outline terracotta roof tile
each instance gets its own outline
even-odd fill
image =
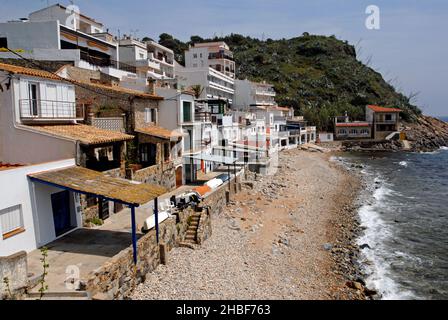
[[[20,164],[13,164],[0,162],[0,171],[2,171],[12,169],[19,167],[20,167],[24,166]]]
[[[98,128],[92,126],[79,124],[69,124],[67,125],[53,125],[31,126],[27,126],[27,127],[46,133],[50,134],[55,136],[62,137],[76,141],[79,141],[83,144],[89,145],[107,143],[130,140],[134,138],[132,135],[125,134],[120,132],[107,130]]]
[[[99,88],[113,92],[118,93],[127,94],[135,96],[142,98],[146,98],[156,100],[163,100],[163,97],[152,94],[147,93],[140,91],[129,89],[117,86],[110,86],[102,84],[81,82],[82,81],[69,80],[55,74],[45,71],[37,69],[29,68],[13,65],[8,64],[0,63],[0,70],[6,71],[14,74],[18,74],[31,76],[53,80],[66,81],[70,83],[78,84],[83,86],[87,86]]]
[[[162,127],[158,126],[147,126],[149,127],[139,128],[135,130],[135,131],[139,133],[145,134],[157,137],[164,139],[179,138],[185,135],[175,130],[171,131]]]
[[[136,96],[142,98],[146,98],[156,100],[163,100],[164,98],[160,96],[142,92],[143,91],[139,91],[117,86],[110,86],[102,84],[96,83],[87,83],[76,81],[77,82],[83,85],[99,88],[111,91],[118,93],[128,94]]]
[[[400,112],[403,110],[396,108],[390,108],[384,107],[373,105],[368,105],[368,108],[374,111],[375,112],[380,112],[378,113],[387,112]]]
[[[61,80],[61,77],[52,73],[46,71],[35,69],[29,68],[13,65],[8,64],[0,63],[0,70],[6,71],[15,74],[19,74],[38,77],[43,78],[55,80]]]

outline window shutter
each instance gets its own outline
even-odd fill
[[[0,211],[0,223],[2,231],[2,234],[5,234],[23,227],[23,222],[21,205],[17,205],[12,207],[11,207],[1,210]]]

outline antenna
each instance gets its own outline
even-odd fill
[[[132,29],[130,30],[131,36],[132,34],[134,39],[135,39],[137,34],[138,31],[139,33],[139,29]]]

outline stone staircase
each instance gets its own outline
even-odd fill
[[[197,232],[198,230],[201,213],[196,213],[191,216],[191,219],[183,242],[180,243],[180,246],[185,247],[191,248],[193,249],[195,244],[197,244]]]

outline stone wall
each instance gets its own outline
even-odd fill
[[[89,274],[86,280],[86,289],[94,299],[102,300],[117,299],[124,299],[128,297],[136,286],[146,280],[146,275],[155,270],[157,266],[161,263],[161,249],[166,254],[164,254],[169,264],[169,255],[167,258],[167,253],[182,242],[186,234],[190,218],[195,212],[193,209],[189,208],[178,213],[178,217],[174,216],[169,218],[159,225],[159,244],[157,244],[155,229],[144,235],[139,239],[137,244],[138,258],[137,266],[133,262],[133,250],[131,246],[116,255],[101,267]],[[211,224],[212,216],[221,213],[224,209],[226,205],[227,192],[230,198],[240,191],[240,175],[237,178],[230,181],[230,192],[229,189],[229,182],[223,185],[204,199],[201,205],[203,207],[199,224],[197,235],[198,244],[201,244],[212,235],[212,228]]]
[[[154,270],[160,263],[160,249],[156,239],[156,231],[153,229],[139,239],[137,244],[138,258],[138,263],[134,266],[133,259],[133,251],[132,246],[122,251],[111,259],[101,267],[90,274],[86,281],[86,290],[89,291],[93,299],[103,300],[116,299],[123,299],[130,295],[135,286],[145,281],[146,275]],[[193,213],[193,209],[188,209],[179,213],[179,222],[176,217],[171,217],[159,225],[159,243],[164,245],[164,250],[169,251],[181,242],[188,228],[188,219]],[[209,234],[208,230],[203,232]]]
[[[176,189],[176,177],[175,168],[173,163],[165,163],[161,165],[156,165],[146,168],[132,172],[132,180],[150,184],[153,184],[161,186],[165,188],[169,191]]]
[[[28,276],[27,255],[25,251],[22,251],[7,257],[0,257],[0,299],[8,298],[9,293],[7,293],[7,288],[3,281],[4,278],[7,278],[9,282],[9,287],[13,295],[17,294],[21,295],[27,286],[28,282]]]

